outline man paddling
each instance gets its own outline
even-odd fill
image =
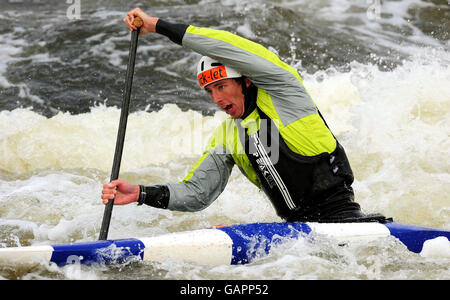
[[[352,171],[344,149],[334,137],[302,83],[300,76],[295,69],[281,61],[277,55],[260,45],[229,32],[180,24],[174,24],[145,14],[140,8],[130,11],[123,20],[130,30],[135,30],[133,23],[134,17],[140,17],[144,22],[139,34],[156,33],[165,35],[173,42],[203,55],[197,67],[198,84],[209,94],[214,103],[231,116],[217,128],[198,162],[181,182],[162,185],[146,186],[130,184],[120,179],[103,185],[102,196],[104,205],[112,198],[116,206],[136,202],[140,205],[145,204],[158,208],[182,211],[199,211],[209,206],[223,192],[235,163],[250,181],[265,192],[279,216],[286,221],[348,222],[385,221],[384,217],[378,214],[364,215],[361,211],[359,204],[354,201],[354,195],[351,185],[354,179]]]

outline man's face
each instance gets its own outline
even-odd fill
[[[244,102],[245,98],[242,92],[242,86],[236,81],[232,79],[224,79],[210,84],[205,87],[205,90],[210,96],[216,105],[217,105],[233,118],[235,119],[239,118],[244,114],[245,108]]]

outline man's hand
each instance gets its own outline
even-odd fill
[[[138,29],[133,24],[134,19],[138,16],[142,19],[144,23],[140,30],[139,36],[140,35],[144,35],[150,32],[156,32],[156,24],[159,19],[159,18],[149,16],[139,8],[134,8],[136,9],[131,10],[123,20],[126,25],[129,29],[131,31]]]
[[[101,196],[103,204],[107,204],[109,200],[114,199],[114,205],[123,205],[138,201],[140,191],[138,185],[133,185],[128,183],[123,180],[118,179],[111,182],[103,185],[102,196]]]

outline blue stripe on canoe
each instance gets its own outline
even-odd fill
[[[397,238],[411,251],[416,253],[420,253],[423,247],[423,243],[427,240],[433,239],[440,236],[446,236],[450,241],[450,231],[446,230],[419,226],[414,225],[410,225],[393,222],[391,223],[383,223],[389,230],[391,234]]]
[[[285,238],[298,238],[300,234],[308,234],[311,232],[311,228],[307,224],[301,223],[256,223],[252,224],[246,224],[229,226],[216,228],[228,234],[233,241],[232,252],[232,257],[231,264],[246,264],[250,262],[255,258],[263,256],[268,253],[269,253],[271,246],[281,242]]]
[[[143,259],[143,254],[145,246],[139,239],[123,239],[121,240],[110,240],[72,244],[60,245],[52,245],[54,250],[50,261],[55,263],[59,266],[75,263],[80,263],[84,264],[97,263],[107,264],[112,263],[122,263],[130,259]]]

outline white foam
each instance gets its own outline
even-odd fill
[[[424,242],[422,251],[420,253],[421,256],[429,258],[449,258],[450,260],[450,242],[446,237],[442,236],[441,236]]]
[[[81,166],[101,170],[109,170],[111,165],[117,133],[117,128],[121,110],[114,108],[96,107],[89,113],[74,115],[67,113],[61,113],[49,119],[26,109],[17,109],[10,112],[4,111],[0,113],[0,125],[2,136],[0,147],[3,147],[0,169],[16,172],[25,172],[40,168],[56,167],[61,168],[77,168]],[[161,111],[149,113],[143,112],[134,113],[129,116],[122,168],[124,171],[143,168],[156,163],[167,163],[181,155],[188,157],[196,156],[201,154],[212,132],[225,117],[224,112],[217,113],[216,118],[210,117],[203,117],[200,113],[192,111],[182,112],[176,105],[166,105]]]

